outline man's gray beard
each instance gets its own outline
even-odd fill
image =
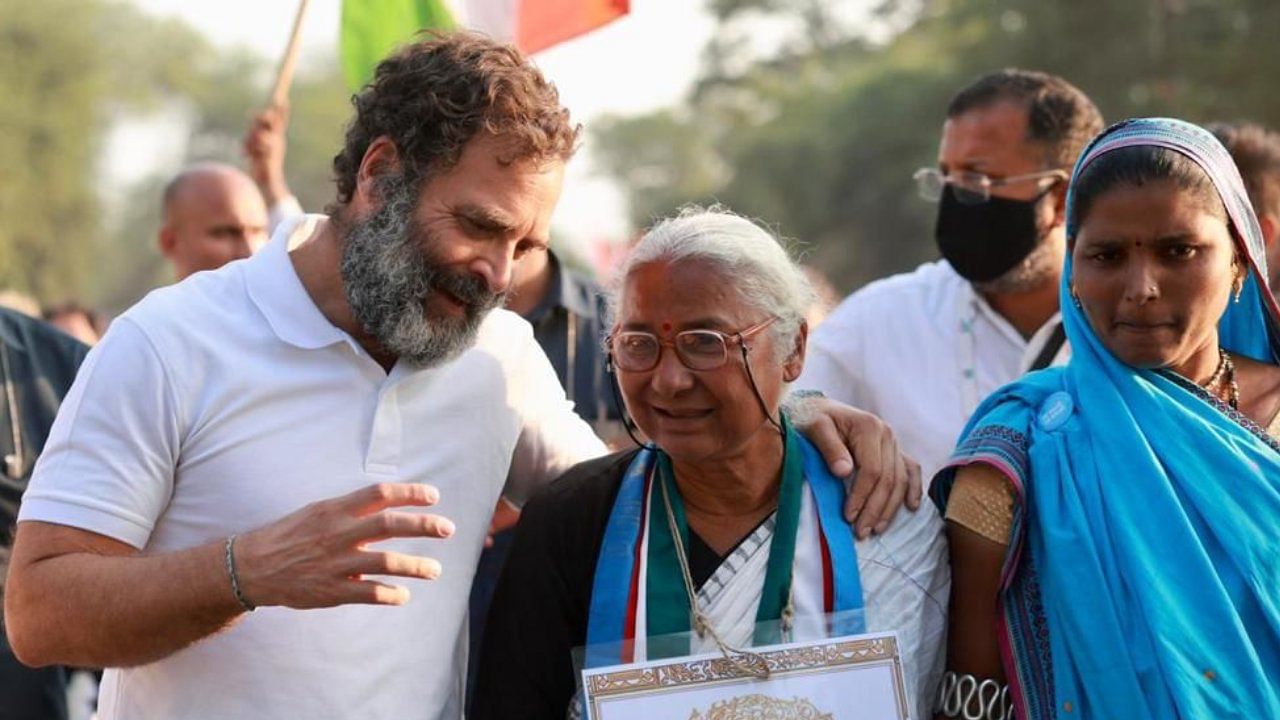
[[[381,208],[364,218],[350,221],[343,239],[341,269],[346,297],[356,319],[386,352],[418,366],[429,367],[453,360],[474,344],[480,324],[491,310],[503,304],[505,294],[489,292],[484,279],[468,274],[460,274],[440,266],[430,255],[439,248],[441,240],[420,227],[415,218],[417,188],[398,177],[380,182]],[[440,287],[468,305],[462,318],[428,316],[424,302]]]
[[[1037,290],[1054,281],[1060,269],[1061,260],[1054,251],[1053,244],[1046,235],[1041,236],[1037,245],[1027,257],[1017,265],[993,280],[973,283],[974,288],[983,295],[993,295],[1023,293]]]

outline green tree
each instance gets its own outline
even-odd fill
[[[0,221],[0,285],[40,295],[80,278],[84,269],[76,260],[91,244],[91,219],[97,214],[97,201],[87,170],[93,166],[100,138],[93,128],[99,117],[105,81],[91,23],[67,23],[64,18],[85,14],[88,4],[77,0],[55,0],[42,4],[6,0],[0,4],[0,117]]]
[[[16,288],[47,302],[76,297],[116,311],[168,278],[153,240],[159,225],[159,195],[168,174],[143,179],[130,188],[110,188],[110,195],[125,197],[119,208],[105,208],[103,149],[107,134],[118,123],[176,109],[191,120],[185,160],[214,159],[240,163],[239,141],[253,113],[265,102],[274,62],[241,50],[219,50],[184,22],[153,18],[129,4],[110,0],[0,0],[0,147],[0,288]],[[321,209],[333,194],[328,170],[350,105],[334,58],[305,58],[294,88],[288,172],[296,193],[308,208]]]
[[[349,111],[349,95],[333,57],[306,58],[291,90],[286,177],[304,209],[318,213],[334,198],[331,161],[338,148]],[[264,107],[271,78],[269,64],[259,57],[242,53],[231,53],[209,67],[198,82],[191,85],[176,99],[190,108],[192,127],[183,163],[213,159],[244,167],[241,151],[242,137],[253,115]],[[129,306],[149,290],[172,281],[171,272],[155,247],[161,220],[160,196],[169,176],[168,172],[141,180],[128,190],[121,217],[100,247],[99,270],[83,290],[92,304],[114,313]]]
[[[689,97],[680,106],[633,118],[613,118],[593,131],[598,165],[620,181],[631,200],[631,221],[639,227],[687,202],[714,198],[739,211],[763,219],[808,247],[812,258],[844,290],[937,256],[930,237],[935,208],[916,198],[909,176],[921,165],[932,165],[946,105],[954,91],[979,75],[1006,66],[1040,69],[1065,76],[1092,96],[1108,118],[1169,114],[1197,121],[1242,117],[1280,125],[1280,105],[1270,81],[1280,67],[1280,48],[1267,35],[1280,21],[1280,4],[1266,0],[883,0],[861,24],[847,22],[856,3],[809,0],[708,0],[720,30],[706,51],[704,68]],[[790,29],[772,54],[757,58],[742,40],[744,28],[763,22]]]

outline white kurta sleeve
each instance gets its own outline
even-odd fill
[[[815,329],[809,341],[802,373],[792,386],[797,389],[820,391],[829,398],[862,409],[867,409],[875,394],[866,391],[867,372],[864,361],[866,350],[863,342],[862,321],[863,311],[857,305],[858,297],[854,296],[846,301],[822,324]]]
[[[158,352],[141,328],[125,316],[115,321],[106,336],[88,355],[58,413],[20,508],[19,521],[41,521],[76,527],[111,537],[141,549],[145,547],[157,520],[169,502],[181,443],[181,425],[172,379]]]
[[[526,341],[519,412],[522,425],[512,459],[510,473],[502,496],[519,508],[537,490],[577,463],[603,455],[608,450],[591,428],[573,409],[573,403],[568,400],[553,367],[542,349],[530,335]]]

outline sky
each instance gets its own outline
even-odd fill
[[[697,74],[699,56],[714,27],[700,0],[632,0],[631,13],[603,28],[537,54],[533,60],[557,86],[574,119],[588,126],[603,113],[635,114],[669,105],[681,99]],[[219,46],[245,45],[270,58],[278,58],[283,53],[297,8],[295,0],[131,0],[152,15],[181,18]],[[589,141],[569,166],[565,187],[553,224],[577,244],[603,239],[621,239],[627,231],[625,200],[614,183],[592,172]],[[172,119],[157,118],[120,127],[108,149],[108,171],[124,180],[134,179],[177,162],[185,142]],[[310,0],[302,36],[302,59],[299,72],[305,72],[306,56],[337,52],[340,0]],[[156,166],[140,166],[138,147],[150,146]]]

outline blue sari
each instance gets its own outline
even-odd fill
[[[1009,478],[1015,490],[1014,524],[1001,587],[1000,643],[1019,719],[1114,718],[1157,720],[1229,717],[1280,718],[1280,446],[1245,416],[1170,371],[1136,369],[1117,360],[1100,342],[1069,293],[1071,264],[1068,256],[1060,293],[1065,328],[1074,353],[1068,366],[1035,373],[998,391],[981,405],[966,427],[950,464],[936,478],[931,493],[943,511],[958,467],[974,463],[990,464]],[[1280,355],[1280,315],[1266,284],[1263,239],[1236,169],[1225,149],[1205,130],[1178,120],[1142,119],[1117,124],[1094,140],[1077,162],[1072,181],[1100,154],[1135,145],[1165,147],[1186,155],[1206,171],[1223,199],[1249,272],[1241,300],[1230,304],[1219,324],[1220,344],[1230,351],[1274,365]],[[1067,232],[1075,237],[1074,200],[1069,191]]]

